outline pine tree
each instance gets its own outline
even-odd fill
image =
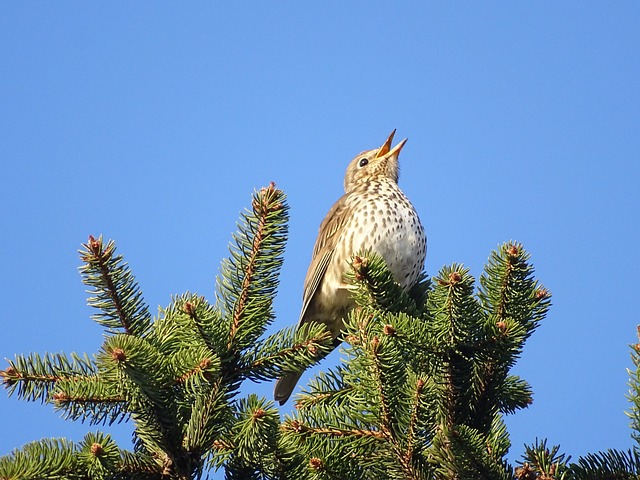
[[[106,432],[90,432],[78,444],[65,439],[42,439],[0,458],[0,479],[192,479],[222,469],[227,479],[606,479],[639,478],[638,447],[628,452],[611,451],[582,457],[575,463],[542,440],[527,448],[522,463],[512,466],[505,459],[511,443],[502,417],[531,404],[532,388],[510,372],[529,337],[544,318],[550,304],[550,294],[534,277],[529,255],[520,243],[508,242],[492,253],[477,285],[468,269],[457,263],[443,268],[431,280],[425,276],[407,293],[397,286],[381,257],[365,251],[354,256],[347,276],[357,305],[345,321],[343,361],[339,366],[319,372],[296,401],[296,411],[282,420],[273,401],[253,395],[240,397],[240,387],[245,380],[270,382],[282,374],[307,368],[332,348],[331,335],[320,325],[285,329],[265,338],[266,327],[274,320],[272,307],[287,235],[288,210],[284,194],[272,184],[254,194],[251,209],[243,213],[217,283],[217,300],[212,304],[198,294],[186,293],[175,298],[153,319],[131,271],[113,242],[91,237],[80,252],[83,281],[92,290],[88,303],[97,310],[93,319],[105,328],[105,340],[97,355],[56,354],[16,356],[0,374],[7,391],[25,400],[49,402],[67,418],[95,425],[108,425],[125,420],[135,424],[133,449],[121,449]],[[636,442],[640,439],[640,383],[637,370],[631,373],[632,425]],[[633,363],[640,369],[640,346],[633,349]]]

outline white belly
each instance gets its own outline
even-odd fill
[[[352,218],[340,234],[328,272],[336,272],[333,276],[328,275],[323,283],[323,294],[336,295],[336,290],[345,285],[342,276],[338,276],[337,272],[346,272],[349,267],[348,262],[353,255],[366,250],[371,250],[382,256],[395,279],[402,287],[407,288],[413,285],[422,271],[426,253],[426,239],[422,225],[413,207],[400,191],[396,190],[392,197],[381,195],[366,202],[356,199],[354,201]]]

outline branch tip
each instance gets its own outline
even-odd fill
[[[321,459],[316,457],[312,457],[309,461],[309,467],[314,470],[319,471],[324,469],[324,463]]]
[[[353,259],[352,263],[352,267],[355,273],[355,278],[359,281],[365,280],[368,270],[368,265],[369,261],[367,257],[363,257],[356,255]]]
[[[5,387],[9,387],[16,383],[16,379],[12,377],[18,377],[18,375],[16,370],[13,366],[9,366],[6,370],[0,370],[0,376]]]
[[[104,455],[105,451],[103,446],[101,444],[97,443],[93,443],[91,446],[90,450],[91,454],[97,457]]]
[[[390,324],[386,324],[383,328],[383,333],[388,336],[392,336],[395,335],[396,331],[395,327],[394,326]]]
[[[183,306],[183,309],[186,314],[193,318],[195,314],[195,310],[194,305],[190,302],[185,302]]]
[[[118,363],[126,361],[127,357],[125,351],[120,348],[116,348],[112,350],[111,355],[112,359]]]
[[[539,300],[545,299],[551,297],[551,296],[550,292],[546,289],[544,288],[540,288],[535,291],[535,298]]]

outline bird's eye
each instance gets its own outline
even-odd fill
[[[366,166],[368,163],[369,162],[367,158],[361,158],[359,162],[359,166],[362,167]]]

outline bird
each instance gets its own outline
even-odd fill
[[[408,289],[417,282],[423,269],[427,248],[425,231],[415,208],[398,186],[399,172],[399,155],[406,142],[406,138],[391,148],[396,130],[393,130],[381,147],[362,152],[353,158],[348,165],[344,180],[344,195],[333,205],[320,225],[311,260],[304,282],[302,307],[297,328],[311,322],[323,323],[330,332],[334,341],[334,349],[341,343],[339,339],[346,315],[355,305],[343,276],[348,271],[351,258],[359,251],[367,250],[378,253],[385,261],[394,278],[404,289]],[[274,389],[274,399],[284,406],[303,372],[290,372],[278,379]]]

